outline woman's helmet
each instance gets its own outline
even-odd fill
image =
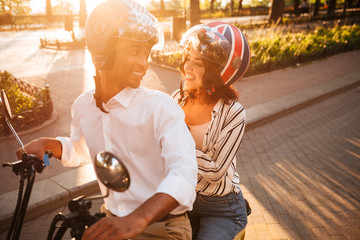
[[[98,5],[88,17],[85,29],[85,36],[88,50],[89,50],[92,56],[93,62],[96,67],[102,69],[106,69],[106,63],[110,54],[114,49],[114,41],[117,39],[127,39],[145,42],[152,41],[153,44],[163,45],[164,37],[157,19],[142,6],[133,0],[108,0]]]
[[[185,47],[189,44],[204,58],[217,64],[220,65],[219,71],[225,85],[230,85],[243,76],[249,66],[250,60],[250,49],[246,38],[240,30],[232,24],[219,22],[212,22],[210,23],[197,25],[189,29],[183,36],[180,42],[181,46]]]

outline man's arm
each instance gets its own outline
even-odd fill
[[[42,159],[45,152],[47,151],[51,151],[54,157],[60,160],[61,160],[62,152],[62,145],[60,141],[55,138],[51,138],[44,137],[36,139],[30,142],[24,146],[26,152],[30,154],[33,154]],[[21,158],[23,152],[23,149],[21,148],[16,151],[19,160]]]
[[[102,239],[124,239],[133,238],[144,232],[147,226],[152,223],[160,219],[165,216],[171,211],[176,208],[179,204],[174,198],[167,194],[163,193],[157,193],[151,197],[130,214],[124,217],[116,217],[104,218],[99,221],[93,225],[87,230],[85,232],[82,239],[88,240],[95,239],[99,240]]]

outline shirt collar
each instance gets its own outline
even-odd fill
[[[126,108],[130,103],[136,93],[138,89],[139,88],[133,89],[135,88],[126,87],[128,88],[125,88],[117,94],[111,99],[110,98],[109,104],[112,100],[112,99],[116,100],[119,103]]]
[[[126,108],[130,103],[136,93],[138,89],[139,88],[134,89],[134,88],[127,87],[122,90],[114,96],[106,103],[103,104],[104,108],[109,107],[117,102],[119,103]],[[95,99],[92,94],[91,103],[95,101]],[[92,93],[96,92],[94,91],[96,90],[92,90]]]

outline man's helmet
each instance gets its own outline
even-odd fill
[[[154,47],[155,43],[160,49],[162,46],[164,41],[164,37],[159,24],[155,17],[148,12],[143,6],[132,0],[108,0],[98,5],[88,16],[85,28],[85,37],[88,49],[91,54],[96,70],[95,83],[95,92],[94,97],[96,100],[96,105],[101,111],[106,112],[103,107],[100,94],[101,92],[100,76],[99,71],[109,69],[112,65],[114,57],[115,43],[116,39],[126,39],[143,42],[150,42]]]
[[[158,22],[155,17],[148,12],[143,6],[132,0],[108,0],[98,5],[88,17],[85,29],[85,36],[88,49],[91,53],[94,65],[100,69],[105,69],[105,66],[107,59],[114,48],[114,43],[116,39],[127,39],[146,42],[151,41],[153,45],[157,44],[162,45],[164,41],[164,37]]]
[[[246,38],[240,30],[232,24],[219,22],[212,22],[210,23],[197,25],[189,29],[184,35],[180,42],[181,46],[185,47],[189,44],[204,58],[215,63],[220,65],[219,71],[225,85],[230,85],[243,76],[249,66],[250,60],[250,49]]]

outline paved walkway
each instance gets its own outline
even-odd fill
[[[351,90],[329,99],[322,101],[264,125],[246,132],[245,136],[238,155],[238,168],[241,178],[242,187],[245,196],[251,204],[253,212],[250,216],[246,239],[251,240],[278,239],[328,239],[357,240],[360,236],[360,109],[360,86]]]
[[[298,165],[288,164],[294,160],[286,157],[298,152],[292,144],[288,145],[289,139],[282,132],[283,126],[264,135],[257,133],[263,124],[272,120],[272,124],[283,119],[273,121],[274,119],[339,93],[356,87],[360,80],[360,51],[352,51],[296,68],[290,68],[244,79],[234,85],[240,92],[240,102],[246,107],[248,115],[248,129],[240,154],[244,151],[253,154],[248,162],[244,162],[244,157],[239,157],[239,168],[245,193],[256,209],[251,216],[247,239],[296,239],[296,234],[283,228],[283,223],[290,222],[286,217],[280,218],[277,214],[294,216],[284,212],[284,208],[292,210],[291,197],[298,197],[297,192],[275,191],[274,181],[286,173],[290,175],[277,184],[285,188],[284,183],[291,182],[298,188],[309,189],[308,179],[319,180],[319,184],[325,185],[310,170],[299,168],[301,172],[296,171]],[[92,77],[93,71],[88,53],[82,50],[67,52],[38,49],[38,33],[30,32],[0,34],[0,69],[7,69],[17,77],[34,83],[39,86],[50,85],[56,114],[50,124],[36,131],[22,134],[21,139],[26,142],[41,136],[49,136],[68,135],[70,123],[70,105],[80,93],[93,87]],[[81,194],[90,194],[97,191],[93,173],[88,167],[72,169],[64,168],[55,159],[49,168],[37,177],[27,214],[28,220],[42,214],[42,219],[56,208],[64,206],[68,200]],[[9,169],[0,168],[0,202],[0,218],[1,226],[6,227],[13,211],[17,195],[18,179]],[[143,82],[144,86],[170,93],[176,89],[180,80],[180,74],[160,67],[151,66]],[[12,137],[0,140],[1,157],[3,161],[14,161],[14,152],[18,145]],[[330,160],[344,167],[348,163],[341,163],[340,153],[333,155],[326,149],[317,151],[311,144],[307,149],[305,156],[313,155],[317,159],[320,153],[331,156]],[[277,155],[272,152],[272,144],[263,149],[264,154],[258,153],[258,146],[263,146],[267,136],[275,138],[278,147],[285,146],[284,150],[276,148]],[[285,162],[268,161],[281,170],[270,172],[262,157],[271,152],[274,157]],[[291,136],[295,138],[297,134],[305,132],[303,124],[298,127],[291,120],[285,129],[295,129]],[[37,227],[32,226],[28,232],[24,227],[23,233],[38,234],[44,221],[36,220]],[[325,199],[329,195],[331,188],[319,187],[306,196],[324,193]],[[318,213],[309,214],[314,200],[309,200],[308,205],[297,205],[299,210],[312,216]],[[351,200],[353,212],[359,213],[359,195]],[[285,237],[275,237],[268,232],[273,232],[276,227],[280,227]],[[289,201],[269,207],[273,199],[288,199]],[[246,141],[251,137],[256,137],[249,142],[253,142],[255,150],[247,149]],[[351,173],[354,178],[359,176],[359,168],[354,165]],[[359,146],[357,135],[346,137]],[[325,168],[314,164],[322,175],[335,176],[321,171]],[[339,193],[336,198],[343,206],[346,201]],[[359,158],[359,149],[350,150],[355,158]],[[343,185],[346,191],[357,190],[348,185]],[[312,127],[319,128],[325,123],[320,121]],[[320,112],[308,115],[308,119],[315,118]],[[323,132],[321,131],[309,137],[322,136]],[[298,229],[304,239],[313,234],[304,234]],[[350,115],[352,119],[359,120],[359,115]],[[306,229],[310,229],[311,225],[301,224]],[[265,181],[270,175],[275,180]],[[303,144],[307,143],[306,139],[302,138]],[[336,179],[326,179],[334,183]],[[318,231],[323,231],[325,227],[320,227]],[[331,216],[325,211],[325,217]],[[274,175],[281,171],[281,176]],[[243,168],[252,170],[244,172]],[[329,219],[321,217],[321,221]],[[14,51],[19,51],[15,57]],[[330,208],[325,204],[325,210]],[[333,226],[339,227],[338,222]],[[296,115],[295,119],[302,119]],[[322,199],[316,201],[321,203]],[[28,223],[33,224],[35,220]]]
[[[283,239],[329,239],[354,240],[359,239],[360,233],[360,164],[359,160],[360,150],[360,127],[359,123],[360,115],[360,86],[351,90],[329,99],[320,102],[296,112],[246,132],[241,148],[237,156],[238,162],[237,167],[241,177],[241,185],[244,195],[250,202],[252,210],[246,232],[246,240]],[[24,224],[21,239],[45,239],[53,217],[61,210],[65,215],[70,211],[65,207],[61,207]],[[104,200],[95,200],[91,211],[93,215],[98,209]],[[70,239],[69,231],[64,239]]]

